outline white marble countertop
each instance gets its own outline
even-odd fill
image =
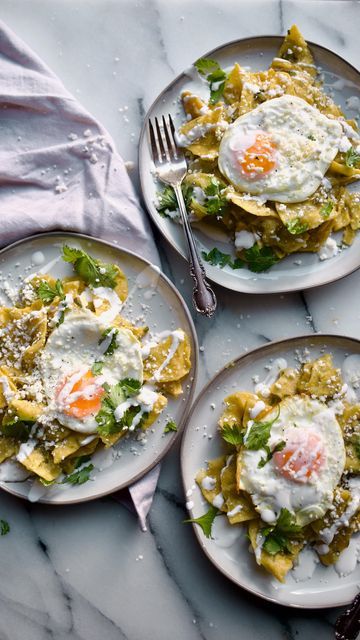
[[[0,541],[0,640],[95,640],[103,639],[154,640],[202,640],[229,639],[280,640],[331,639],[337,611],[307,612],[283,609],[251,597],[221,576],[202,554],[190,527],[183,526],[184,498],[180,480],[178,450],[171,452],[163,466],[146,534],[141,532],[134,517],[111,498],[72,507],[53,508],[27,504],[4,493],[0,494],[0,516],[11,523],[11,533]],[[175,75],[206,51],[229,40],[259,34],[281,34],[295,21],[308,39],[332,49],[359,67],[358,38],[360,2],[343,0],[197,0],[1,0],[1,18],[39,54],[92,113],[108,128],[125,160],[136,161],[137,142],[144,113],[158,93]],[[304,293],[257,297],[238,295],[216,288],[220,307],[214,320],[197,319],[201,364],[199,387],[228,360],[268,341],[313,331],[346,334],[360,338],[359,271],[338,283]],[[188,300],[190,291],[185,264],[163,241],[159,242],[164,268]],[[132,174],[137,187],[136,168]]]

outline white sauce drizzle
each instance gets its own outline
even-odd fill
[[[255,393],[259,394],[266,398],[270,396],[270,388],[277,378],[279,374],[282,370],[286,369],[287,365],[287,361],[283,358],[277,358],[273,363],[269,372],[263,381],[256,384],[255,387]]]
[[[201,484],[202,488],[207,491],[210,491],[214,489],[216,485],[216,479],[212,477],[208,476],[206,476],[202,479]]]
[[[167,366],[172,359],[176,352],[180,343],[184,340],[185,336],[184,332],[181,330],[176,330],[172,331],[165,331],[160,333],[156,336],[154,336],[152,340],[144,344],[141,350],[142,358],[145,359],[150,355],[151,349],[159,344],[163,340],[171,336],[172,340],[167,356],[156,371],[153,373],[152,380],[159,382],[161,373]]]

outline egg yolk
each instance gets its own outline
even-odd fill
[[[239,163],[243,174],[250,178],[258,178],[272,171],[276,165],[275,156],[275,150],[276,148],[270,136],[266,135],[265,133],[257,134],[254,144],[246,148],[239,159]]]
[[[316,433],[312,431],[308,432],[303,432],[299,434],[290,433],[287,439],[286,444],[283,450],[275,453],[273,456],[273,461],[278,473],[287,479],[302,483],[308,482],[314,474],[318,473],[325,463],[325,454],[322,438]]]
[[[68,415],[78,418],[83,418],[92,414],[97,414],[101,407],[101,400],[105,392],[102,386],[96,384],[96,380],[89,369],[82,377],[75,382],[72,387],[67,389],[67,395],[64,401],[65,407],[64,412]],[[64,388],[70,381],[72,376],[69,376],[59,388],[57,394],[59,396]]]

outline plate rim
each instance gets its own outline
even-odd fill
[[[177,430],[166,444],[164,448],[144,470],[138,473],[128,482],[122,483],[115,488],[84,498],[76,498],[69,500],[64,500],[52,501],[41,497],[35,502],[55,506],[61,506],[88,502],[105,497],[130,486],[141,479],[161,462],[180,438],[184,430],[194,397],[198,375],[199,363],[199,351],[198,340],[195,325],[188,307],[182,295],[168,277],[160,268],[158,273],[175,295],[183,309],[189,325],[194,349],[193,360],[193,380],[190,382],[191,386],[189,394],[189,399],[186,405]],[[155,268],[158,267],[138,254],[121,246],[102,239],[80,233],[63,231],[52,231],[32,235],[18,240],[0,249],[0,258],[10,250],[30,241],[45,238],[69,236],[75,238],[79,238],[102,244],[124,253],[135,259],[139,260],[148,267]],[[1,482],[0,489],[26,501],[31,502],[27,496],[21,495],[14,490],[5,486]]]
[[[230,368],[235,368],[238,364],[242,365],[244,360],[248,359],[261,352],[266,352],[273,347],[278,347],[289,345],[308,340],[315,340],[320,341],[328,339],[347,340],[356,343],[360,346],[360,339],[343,334],[321,333],[307,333],[266,343],[260,346],[250,350],[225,364],[201,389],[192,404],[182,436],[180,450],[180,466],[182,483],[184,496],[186,492],[186,482],[184,470],[184,461],[186,456],[185,449],[185,442],[190,423],[199,403],[210,387],[221,379],[222,375]],[[202,535],[195,523],[191,523],[196,539],[204,554],[217,570],[239,588],[243,589],[255,596],[272,603],[285,607],[304,610],[329,609],[347,605],[351,603],[352,599],[324,605],[281,602],[275,598],[262,593],[258,590],[245,585],[233,576],[228,573],[210,554],[202,542]],[[190,517],[193,517],[189,509],[186,509]]]
[[[188,262],[186,254],[178,247],[171,234],[161,228],[158,222],[158,215],[152,209],[151,203],[149,204],[146,196],[145,183],[146,166],[143,165],[142,158],[142,149],[144,144],[148,144],[147,135],[147,125],[151,114],[156,104],[161,100],[163,96],[177,84],[179,80],[186,76],[186,70],[192,67],[193,63],[180,72],[173,80],[168,83],[152,102],[146,112],[140,133],[137,156],[140,187],[146,210],[151,219],[160,233],[181,258]],[[241,286],[242,281],[239,277],[239,286],[235,289],[229,284],[227,284],[218,279],[214,279],[205,265],[206,275],[211,282],[231,291],[238,293],[243,293],[251,295],[261,295],[268,294],[272,295],[302,291],[330,284],[339,281],[360,269],[360,258],[359,264],[344,274],[336,277],[330,277],[320,283],[312,284],[307,283],[291,288],[280,288],[275,291],[252,291],[244,290]],[[200,55],[200,57],[209,57],[226,48],[242,44],[250,43],[257,40],[269,40],[278,39],[281,43],[285,36],[279,35],[264,34],[235,39],[220,45]],[[346,65],[359,76],[359,91],[360,89],[360,70],[339,54],[324,46],[309,40],[305,40],[310,47],[315,47],[333,56]]]

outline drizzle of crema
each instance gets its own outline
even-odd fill
[[[127,429],[132,432],[138,426],[145,413],[151,412],[158,397],[158,395],[150,385],[144,385],[137,396],[130,397],[116,407],[114,414],[116,421],[120,421],[123,417],[126,411],[131,407],[140,407],[140,411],[134,416],[131,426]],[[127,430],[126,426],[123,430]]]
[[[279,374],[282,370],[286,369],[287,365],[287,361],[283,358],[277,358],[272,364],[270,369],[268,373],[265,377],[263,381],[256,384],[255,387],[255,393],[260,395],[266,398],[270,396],[270,388],[277,378]]]
[[[170,362],[174,356],[177,350],[180,343],[184,340],[185,336],[184,332],[179,329],[172,331],[164,331],[154,336],[152,340],[144,344],[141,350],[142,356],[144,360],[150,355],[151,349],[159,344],[163,340],[171,336],[172,340],[167,356],[155,372],[153,373],[152,380],[158,382],[160,379],[161,372],[165,369]]]

